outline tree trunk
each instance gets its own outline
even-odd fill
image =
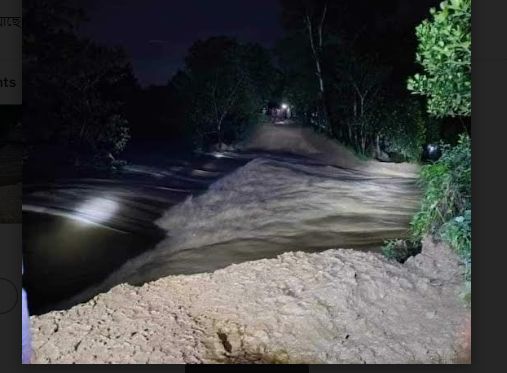
[[[324,87],[324,83],[322,75],[321,65],[320,62],[320,58],[315,58],[316,72],[317,78],[318,76],[319,86],[319,90],[322,100],[324,97],[325,91]]]
[[[307,13],[305,21],[315,66],[315,72],[318,80],[319,88],[319,96],[320,106],[319,110],[324,116],[324,120],[328,126],[329,120],[328,106],[326,101],[325,88],[321,62],[321,54],[323,46],[323,28],[327,12],[327,2],[324,7],[320,21],[317,27],[317,35],[318,37],[317,41],[314,40],[315,36],[311,16]]]
[[[217,130],[218,146],[220,150],[222,146],[222,130],[221,126],[222,124],[220,120],[217,125]]]

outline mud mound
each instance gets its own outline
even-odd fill
[[[374,160],[364,161],[358,158],[352,151],[323,135],[318,134],[309,128],[285,125],[278,125],[266,124],[259,127],[252,137],[242,148],[249,151],[258,150],[273,152],[283,152],[306,156],[320,161],[326,164],[378,174],[405,177],[417,177],[419,167],[413,164],[403,163],[399,164],[379,162]]]
[[[275,259],[267,259],[231,266],[213,273],[187,276],[170,276],[137,288],[129,285],[120,285],[86,303],[70,309],[31,318],[34,341],[34,362],[39,363],[188,363],[213,362],[352,363],[450,363],[470,359],[465,350],[470,342],[461,337],[469,327],[469,312],[458,297],[461,287],[462,268],[456,256],[450,250],[426,241],[421,255],[403,265],[389,261],[379,255],[350,250],[333,250],[311,254],[299,252],[282,254]]]

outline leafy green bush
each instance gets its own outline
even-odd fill
[[[421,173],[420,183],[424,191],[423,199],[420,211],[413,218],[411,224],[412,237],[408,240],[395,240],[387,241],[382,249],[384,256],[403,262],[410,256],[417,254],[420,250],[420,242],[425,235],[430,234],[448,243],[463,259],[467,267],[467,277],[470,278],[471,255],[471,145],[469,136],[461,135],[458,145],[453,148],[445,145],[442,157],[434,163],[423,167]]]
[[[455,248],[462,258],[467,266],[467,276],[470,276],[469,267],[471,264],[471,210],[466,210],[463,214],[454,218],[447,222],[441,227],[440,234],[443,239],[451,245],[451,247]]]
[[[453,148],[444,145],[442,157],[436,162],[430,165],[424,166],[421,171],[420,183],[424,191],[424,196],[421,210],[414,218],[411,224],[414,237],[420,239],[425,233],[437,233],[438,229],[454,217],[463,216],[465,211],[471,209],[471,146],[469,136],[462,135],[457,146]]]
[[[428,113],[438,118],[448,116],[471,116],[471,0],[449,0],[441,3],[439,12],[431,8],[432,20],[425,20],[415,29],[419,42],[416,61],[424,67],[424,75],[418,74],[408,80],[408,89],[415,94],[428,96]],[[412,241],[420,241],[424,235],[430,234],[447,242],[463,259],[467,266],[467,280],[470,284],[471,272],[471,148],[470,138],[466,135],[461,135],[457,147],[443,146],[443,155],[438,161],[422,168],[420,180],[424,193],[421,209],[411,221]],[[427,136],[430,141],[437,137],[437,130]]]
[[[462,135],[457,146],[453,148],[444,145],[443,155],[437,162],[423,167],[420,180],[424,193],[421,209],[414,217],[411,223],[412,232],[414,240],[420,240],[425,234],[431,234],[444,240],[464,258],[466,262],[470,264],[471,252],[471,142],[468,136]]]
[[[438,117],[447,116],[469,116],[471,112],[471,0],[449,0],[441,3],[439,11],[431,8],[432,20],[424,20],[416,29],[416,35],[419,41],[416,61],[424,68],[424,74],[417,74],[408,80],[408,88],[416,94],[428,96],[428,112]]]

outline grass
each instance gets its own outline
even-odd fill
[[[388,257],[402,262],[417,252],[416,248],[424,236],[428,234],[449,244],[460,256],[466,266],[466,280],[471,281],[471,149],[471,142],[468,136],[462,135],[456,147],[444,146],[443,156],[433,164],[427,165],[422,168],[419,182],[424,192],[421,208],[411,221],[411,239],[407,241],[394,240],[386,242],[383,249],[384,254]]]

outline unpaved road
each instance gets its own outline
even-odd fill
[[[170,275],[209,272],[234,263],[274,257],[284,252],[298,250],[312,252],[335,248],[351,248],[365,250],[378,250],[385,240],[407,236],[410,218],[419,208],[420,194],[414,177],[410,177],[411,165],[384,165],[377,162],[373,173],[371,163],[357,160],[349,151],[305,129],[264,126],[253,140],[257,157],[249,163],[215,182],[201,195],[191,196],[181,203],[167,210],[156,223],[168,235],[156,247],[127,262],[104,281],[83,291],[59,306],[64,307],[82,302],[121,283],[138,285]],[[275,149],[269,144],[263,149],[258,138],[267,134],[272,141],[276,140],[282,152],[275,157]],[[329,147],[322,156],[309,150],[315,147]],[[405,166],[408,170],[403,177],[392,175],[402,171]]]

